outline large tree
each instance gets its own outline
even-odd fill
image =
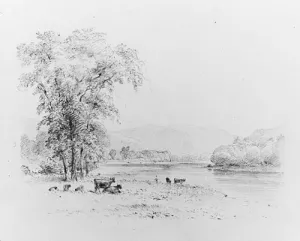
[[[52,31],[37,34],[37,42],[22,44],[17,47],[19,59],[28,70],[20,76],[20,88],[33,88],[34,94],[39,96],[39,102],[37,108],[38,115],[43,115],[38,127],[47,126],[49,137],[47,141],[47,146],[52,149],[54,154],[63,161],[66,178],[70,161],[71,169],[71,178],[76,180],[76,170],[79,164],[82,174],[82,160],[89,158],[98,158],[103,152],[106,131],[101,121],[106,118],[118,118],[119,114],[114,104],[113,93],[116,84],[131,83],[135,89],[143,83],[142,62],[138,57],[137,51],[121,44],[114,47],[108,44],[104,34],[96,32],[92,29],[74,30],[71,35],[65,38]]]

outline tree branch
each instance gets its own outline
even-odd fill
[[[102,81],[101,84],[100,89],[103,89],[105,84],[106,83],[110,81],[117,73],[116,71],[112,76]],[[83,92],[79,98],[80,103],[82,100],[82,99],[87,92],[87,91],[92,90],[92,88],[91,84],[90,86],[88,86],[84,92]],[[93,89],[97,89],[98,88],[98,84],[93,88]],[[79,93],[78,96],[80,95]]]

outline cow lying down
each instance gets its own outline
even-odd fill
[[[104,188],[108,188],[112,185],[111,184],[115,182],[115,178],[113,176],[111,179],[110,177],[108,181],[107,181],[103,179],[94,179],[94,183],[95,191],[96,192],[100,190],[100,188],[106,189]]]
[[[115,186],[109,186],[111,187],[104,188],[103,193],[116,194],[121,193],[122,186],[119,184]]]

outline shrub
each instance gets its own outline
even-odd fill
[[[211,162],[218,166],[255,166],[264,164],[265,165],[280,166],[280,160],[279,156],[280,154],[278,141],[282,141],[284,137],[281,135],[275,138],[273,137],[268,137],[264,136],[260,137],[258,134],[265,133],[261,131],[259,132],[255,132],[256,136],[252,137],[247,137],[243,139],[239,138],[235,138],[233,144],[219,147],[215,149],[211,157]]]
[[[115,149],[111,149],[109,153],[109,155],[112,161],[113,160],[116,158],[117,151]]]

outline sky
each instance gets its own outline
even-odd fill
[[[212,0],[208,1],[176,0],[169,1],[147,0],[108,1],[90,0],[83,1],[67,0],[61,1],[23,0],[0,0],[0,28],[1,32],[0,59],[2,88],[0,89],[1,121],[7,124],[13,124],[15,133],[24,131],[29,126],[28,122],[37,120],[36,109],[37,98],[31,95],[30,91],[24,92],[17,91],[18,79],[23,70],[16,56],[16,45],[35,41],[35,32],[53,30],[66,36],[76,29],[91,27],[100,32],[105,32],[111,44],[125,43],[130,47],[138,50],[140,58],[145,61],[145,72],[146,80],[143,86],[135,93],[129,85],[119,86],[115,94],[115,102],[120,111],[122,124],[118,125],[110,121],[106,123],[109,130],[133,127],[146,124],[211,126],[223,129],[233,134],[244,136],[259,128],[270,128],[287,125],[290,105],[288,100],[295,104],[293,97],[297,98],[296,84],[300,74],[299,62],[300,24],[300,17],[297,11],[296,2],[288,1],[270,1]],[[9,131],[3,124],[4,131]]]

